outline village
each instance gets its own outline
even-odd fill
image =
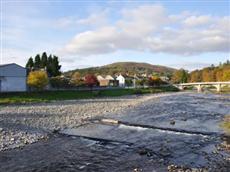
[[[73,89],[77,87],[88,87],[86,86],[101,88],[128,88],[145,87],[163,84],[167,84],[169,78],[165,76],[158,77],[156,76],[144,74],[138,76],[136,75],[132,76],[128,74],[115,74],[114,76],[108,75],[99,75],[89,74],[86,76],[79,76],[79,73],[77,73],[71,77],[67,77],[64,75],[60,75],[49,79],[48,83],[44,88],[45,90],[64,89]],[[16,92],[31,91],[31,87],[28,84],[28,76],[29,74],[28,69],[12,62],[11,64],[0,65],[0,92]],[[44,72],[46,70],[42,69],[40,70]],[[87,76],[89,81],[87,83]]]

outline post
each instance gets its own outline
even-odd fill
[[[197,91],[200,92],[202,92],[202,88],[200,84],[197,86]]]
[[[181,90],[184,90],[184,86],[183,85],[179,85],[179,87],[177,87]]]
[[[216,84],[217,92],[221,92],[221,84],[218,84],[217,86]]]

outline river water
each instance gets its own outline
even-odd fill
[[[218,149],[218,145],[222,143],[225,133],[219,126],[225,115],[230,114],[230,95],[199,94],[193,93],[178,93],[178,95],[166,96],[148,101],[135,108],[117,113],[99,117],[90,120],[87,124],[74,128],[69,128],[52,135],[48,141],[41,141],[27,146],[22,149],[17,149],[5,151],[0,154],[0,171],[84,171],[146,171],[167,171],[167,167],[172,164],[186,168],[206,169],[209,171],[230,171],[230,154],[223,150]],[[100,120],[104,118],[119,120],[119,124],[104,123]]]

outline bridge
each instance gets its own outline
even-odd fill
[[[206,86],[212,86],[216,87],[217,92],[221,92],[221,88],[224,86],[225,86],[229,85],[230,87],[230,81],[226,82],[202,82],[186,83],[176,84],[175,86],[181,90],[183,90],[187,87],[191,86],[196,87],[198,92],[202,92],[202,88]]]

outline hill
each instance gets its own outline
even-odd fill
[[[128,62],[116,62],[118,63],[114,63],[99,67],[93,67],[81,69],[72,70],[65,73],[66,75],[70,75],[75,72],[79,72],[82,75],[84,75],[88,73],[92,73],[98,75],[107,75],[107,74],[111,75],[120,74],[118,73],[125,74],[133,75],[135,74],[139,75],[144,74],[148,74],[157,73],[161,75],[171,75],[176,69],[171,68],[163,66],[158,65],[154,65],[146,63]]]

